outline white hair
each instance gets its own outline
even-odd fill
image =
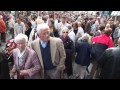
[[[82,37],[82,40],[89,40],[89,34],[85,33]]]
[[[66,26],[62,28],[62,31],[67,30],[69,31],[68,26],[67,28]]]
[[[47,24],[43,23],[42,24],[38,24],[37,27],[37,33],[39,33],[44,30],[48,29],[50,32],[49,26]]]
[[[28,37],[24,34],[21,33],[17,35],[14,40],[15,42],[15,43],[20,40],[23,40],[24,38],[25,42],[28,42]]]

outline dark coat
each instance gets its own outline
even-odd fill
[[[53,33],[55,37],[59,37],[59,34],[57,28],[56,30],[54,26],[53,28]]]
[[[5,54],[0,52],[0,79],[10,79],[9,70],[7,58]]]
[[[65,67],[66,65],[65,72],[67,72],[68,76],[72,74],[73,73],[72,70],[72,61],[74,53],[74,44],[72,40],[68,37],[64,40],[62,38],[61,36],[61,38],[63,42],[66,54]]]
[[[27,36],[29,40],[29,36],[32,30],[31,26],[29,29],[25,31],[26,36],[27,34]]]
[[[60,37],[57,29],[53,26],[53,32],[50,33],[50,36],[53,37]]]
[[[90,56],[91,52],[90,54],[91,51],[91,47],[92,48],[91,44],[89,44],[86,40],[82,41],[83,40],[78,40],[75,47],[75,52],[76,50],[77,54],[75,61],[76,63],[81,65],[84,66],[89,66],[90,62]]]
[[[98,62],[101,67],[100,79],[120,79],[120,49],[118,48],[109,48],[111,49],[106,49],[105,51],[98,61]]]

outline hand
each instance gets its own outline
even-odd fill
[[[11,79],[15,79],[15,77],[14,77],[16,73],[14,71],[10,71],[10,77]]]
[[[23,76],[28,74],[27,70],[20,70],[20,75]]]
[[[6,50],[3,52],[6,54],[9,52]]]

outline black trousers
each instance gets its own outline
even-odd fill
[[[6,33],[1,33],[1,42],[6,42]]]
[[[10,30],[11,35],[12,33],[12,38],[14,38],[14,29],[12,27]]]
[[[6,54],[4,54],[0,52],[0,79],[10,79],[9,70],[8,61],[5,55]]]

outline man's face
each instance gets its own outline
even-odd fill
[[[62,23],[65,23],[65,18],[60,19],[62,20]]]
[[[54,18],[58,18],[58,15],[54,14]]]
[[[49,19],[48,24],[48,26],[52,26],[52,23]]]
[[[46,30],[41,31],[38,35],[41,40],[45,42],[47,42],[50,38],[50,31],[48,29],[44,29]]]
[[[19,18],[17,18],[17,23],[20,24],[20,22],[21,22]]]

